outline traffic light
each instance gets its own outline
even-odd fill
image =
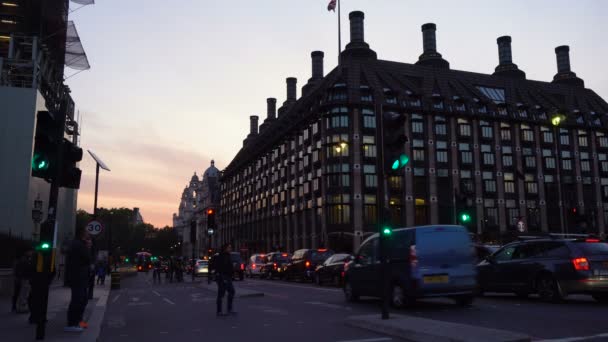
[[[82,160],[83,154],[82,149],[72,142],[66,139],[63,139],[62,149],[63,155],[62,154],[61,173],[59,186],[62,187],[75,189],[79,189],[81,177],[81,170],[76,165],[76,163]]]
[[[215,211],[213,208],[209,208],[208,210],[207,208],[207,225],[208,231],[211,230],[213,230],[215,227]]]
[[[392,228],[388,226],[384,226],[382,229],[382,235],[385,237],[390,237],[392,234]]]
[[[49,252],[53,249],[54,235],[54,221],[46,221],[41,224],[40,229],[40,240],[38,244],[36,249],[41,252]]]
[[[467,225],[471,223],[472,221],[472,217],[469,211],[461,211],[458,215],[459,220],[461,225]]]
[[[61,139],[61,134],[62,130],[59,126],[59,124],[51,115],[48,111],[38,111],[37,118],[34,149],[32,159],[32,176],[44,179],[51,183],[55,177],[58,164],[58,155]]]
[[[383,125],[384,154],[385,170],[388,173],[395,172],[404,167],[409,161],[409,156],[406,155],[404,146],[408,139],[405,133],[405,115],[396,112],[388,111],[383,113],[382,117]]]

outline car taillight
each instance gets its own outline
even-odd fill
[[[593,238],[589,238],[584,241],[586,242],[591,243],[595,243],[602,242],[598,239]]]
[[[589,263],[587,259],[588,258],[581,257],[583,258],[576,258],[572,260],[575,270],[580,271],[588,271],[589,269]]]
[[[416,247],[417,246],[413,245],[411,246],[410,247],[410,253],[409,257],[410,263],[411,268],[416,268],[418,264],[416,249]]]
[[[306,261],[305,264],[305,265],[307,268],[311,266],[311,265],[310,261]]]
[[[256,265],[254,264],[252,264],[252,269],[255,269],[256,267]]]
[[[240,267],[241,270],[244,270],[244,264],[241,264]]]
[[[277,269],[277,263],[274,263],[273,266],[274,269]]]
[[[344,278],[345,274],[345,273],[343,270],[341,273],[341,277]]]
[[[150,265],[149,263],[148,268],[151,269],[152,267],[151,263]]]

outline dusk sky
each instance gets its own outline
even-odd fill
[[[181,194],[194,172],[200,176],[214,158],[218,168],[223,169],[239,150],[248,132],[250,115],[260,115],[260,123],[266,116],[266,97],[276,97],[280,105],[285,99],[285,77],[298,78],[298,93],[311,74],[310,51],[325,51],[325,72],[332,70],[337,63],[337,14],[326,10],[329,0],[236,0],[229,1],[193,0],[97,0],[97,4],[80,9],[72,14],[92,67],[67,81],[82,118],[82,147],[93,151],[107,163],[112,172],[102,171],[100,178],[99,207],[140,207],[145,220],[158,227],[172,224],[172,214],[177,211]],[[380,59],[414,63],[422,52],[421,25],[428,22],[437,23],[437,49],[454,69],[492,74],[498,62],[496,38],[503,35],[512,35],[513,60],[527,75],[528,79],[551,81],[556,71],[554,47],[569,44],[572,70],[603,98],[608,100],[608,47],[606,43],[608,1],[466,1],[342,0],[342,45],[349,41],[348,12],[359,9],[365,13],[365,38]],[[95,170],[94,162],[86,152],[80,167],[83,171],[78,207],[92,212]]]

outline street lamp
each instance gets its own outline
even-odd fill
[[[554,144],[556,156],[556,169],[558,192],[558,207],[559,213],[560,227],[561,233],[567,233],[567,226],[564,220],[564,208],[562,191],[561,172],[561,153],[559,137],[559,125],[566,120],[566,115],[559,113],[554,113],[551,117],[551,122],[553,126],[554,140]]]

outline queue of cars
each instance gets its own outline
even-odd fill
[[[406,307],[421,298],[444,297],[452,299],[459,305],[466,306],[471,305],[475,296],[495,292],[513,293],[522,298],[536,293],[543,301],[558,302],[571,294],[588,294],[601,303],[608,303],[608,243],[585,235],[567,235],[553,234],[531,237],[521,237],[517,240],[502,246],[473,243],[467,229],[463,226],[449,225],[432,225],[397,229],[392,231],[385,257],[388,262],[387,282],[389,287],[390,301],[394,307]],[[377,233],[364,240],[355,255],[337,254],[327,249],[300,249],[291,254],[283,252],[251,255],[245,266],[246,276],[272,279],[276,278],[292,281],[312,281],[319,285],[333,285],[342,287],[347,301],[355,301],[362,296],[380,297],[382,293],[382,258],[379,247],[383,241]]]

